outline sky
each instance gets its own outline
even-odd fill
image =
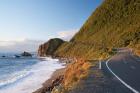
[[[80,28],[91,14],[102,2],[102,0],[0,0],[0,52],[9,51],[33,51],[37,50],[38,45],[42,43],[47,41],[48,39],[57,37],[66,40],[70,40],[71,38]]]

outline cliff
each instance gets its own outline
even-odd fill
[[[62,44],[62,46],[54,53],[57,55],[67,57],[81,57],[86,59],[101,58],[99,57],[105,58],[109,56],[114,48],[125,47],[129,47],[138,50],[140,50],[140,4],[139,0],[104,0],[104,1],[91,15],[81,28],[79,32],[72,38],[70,42]]]
[[[58,38],[53,38],[55,39],[51,39],[47,42],[39,46],[38,53],[39,56],[49,56],[54,55],[54,53],[58,48],[60,45],[64,43],[64,41]]]

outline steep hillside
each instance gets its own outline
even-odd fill
[[[112,49],[120,47],[130,47],[135,49],[140,50],[140,0],[104,0],[104,1],[101,6],[97,8],[95,12],[92,13],[92,14],[85,23],[77,34],[73,37],[69,43],[65,43],[61,45],[61,46],[55,53],[55,55],[57,55],[65,57],[81,57],[86,59],[90,59],[102,57],[106,57],[111,53]]]
[[[56,38],[52,39],[51,39],[47,42],[39,46],[38,53],[39,56],[49,56],[54,54],[54,53],[60,45],[64,43],[64,41],[60,39]]]

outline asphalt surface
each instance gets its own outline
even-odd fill
[[[78,85],[77,84],[75,88],[68,92],[65,93],[134,93],[129,90],[122,84],[110,73],[105,65],[105,62],[102,63],[102,69],[99,69],[99,63],[97,62],[92,62],[93,66],[89,69],[89,73],[87,77],[80,80],[79,84]]]
[[[140,58],[132,54],[134,53],[129,49],[118,49],[118,53],[110,59],[108,63],[108,67],[120,78],[127,84],[132,87],[132,88],[136,90],[140,93]],[[128,90],[130,90],[129,88]]]

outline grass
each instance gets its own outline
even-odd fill
[[[68,67],[66,71],[66,73],[64,79],[64,84],[65,86],[69,86],[69,84],[72,85],[76,83],[77,81],[78,83],[78,80],[82,77],[86,76],[87,72],[86,73],[87,69],[91,66],[90,65],[89,63],[82,60],[79,61],[74,63],[73,63],[70,65]]]
[[[135,47],[134,53],[138,56],[140,57],[140,44],[137,44]]]
[[[76,87],[80,80],[81,80],[87,77],[87,76],[89,72],[90,71],[88,71],[91,66],[92,66],[91,62],[83,60],[84,59],[78,59],[78,61],[76,62],[74,62],[68,65],[65,72],[64,77],[64,79],[61,85],[62,86],[57,86],[57,88],[54,88],[52,92],[50,93],[68,93],[68,91],[69,91]]]

